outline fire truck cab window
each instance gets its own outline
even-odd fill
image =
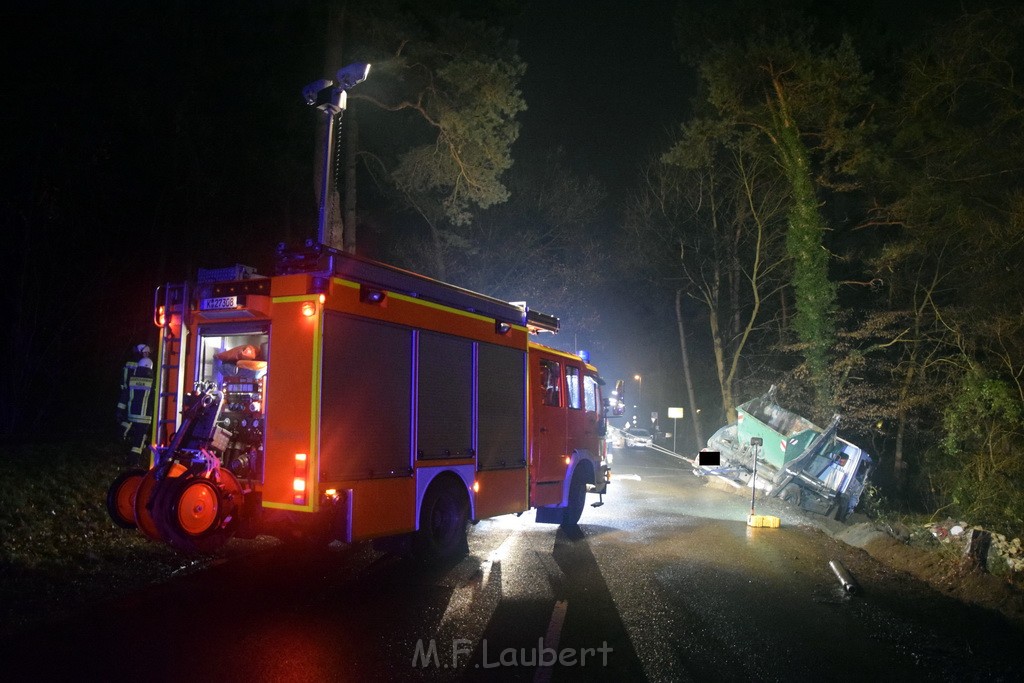
[[[585,410],[588,412],[597,412],[599,403],[598,392],[598,381],[591,375],[587,373],[584,377],[584,396]]]
[[[560,378],[560,364],[555,361],[544,359],[540,359],[541,375],[541,380],[540,384],[542,391],[542,401],[544,405],[553,406],[561,406],[559,386]]]
[[[573,365],[566,365],[565,372],[567,401],[569,408],[579,410],[581,405],[579,368]]]

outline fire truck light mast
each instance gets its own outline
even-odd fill
[[[318,235],[318,243],[326,244],[328,201],[333,173],[335,119],[343,114],[347,106],[347,91],[367,78],[372,65],[364,63],[353,63],[339,70],[335,76],[336,80],[322,79],[309,84],[303,90],[303,96],[307,104],[315,107],[325,113],[324,119],[326,126],[324,146],[322,175],[319,202]]]

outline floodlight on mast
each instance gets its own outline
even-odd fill
[[[334,171],[333,166],[335,139],[335,117],[340,115],[345,111],[347,104],[347,90],[362,82],[368,77],[371,65],[367,63],[354,63],[340,69],[336,74],[335,81],[328,79],[320,79],[309,84],[303,88],[302,95],[307,105],[314,106],[325,113],[324,119],[326,127],[324,145],[320,196],[319,201],[318,240],[321,245],[325,243],[327,224],[328,200],[330,193],[330,186]]]

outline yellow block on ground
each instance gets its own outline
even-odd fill
[[[780,518],[778,517],[766,515],[748,515],[747,525],[751,527],[778,528],[780,525]]]

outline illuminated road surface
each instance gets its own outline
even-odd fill
[[[629,453],[616,460],[616,479],[603,507],[586,509],[577,535],[534,523],[531,513],[481,522],[470,533],[470,556],[452,568],[429,570],[367,547],[333,549],[309,557],[279,548],[224,563],[3,643],[0,680],[209,681],[484,680],[818,681],[823,680],[1022,680],[1024,669],[1018,649],[1024,638],[992,614],[969,609],[835,541],[819,531],[785,518],[781,529],[752,529],[745,525],[750,499],[703,486],[684,466],[657,454]],[[844,593],[827,563],[839,559],[859,582],[860,595]]]

